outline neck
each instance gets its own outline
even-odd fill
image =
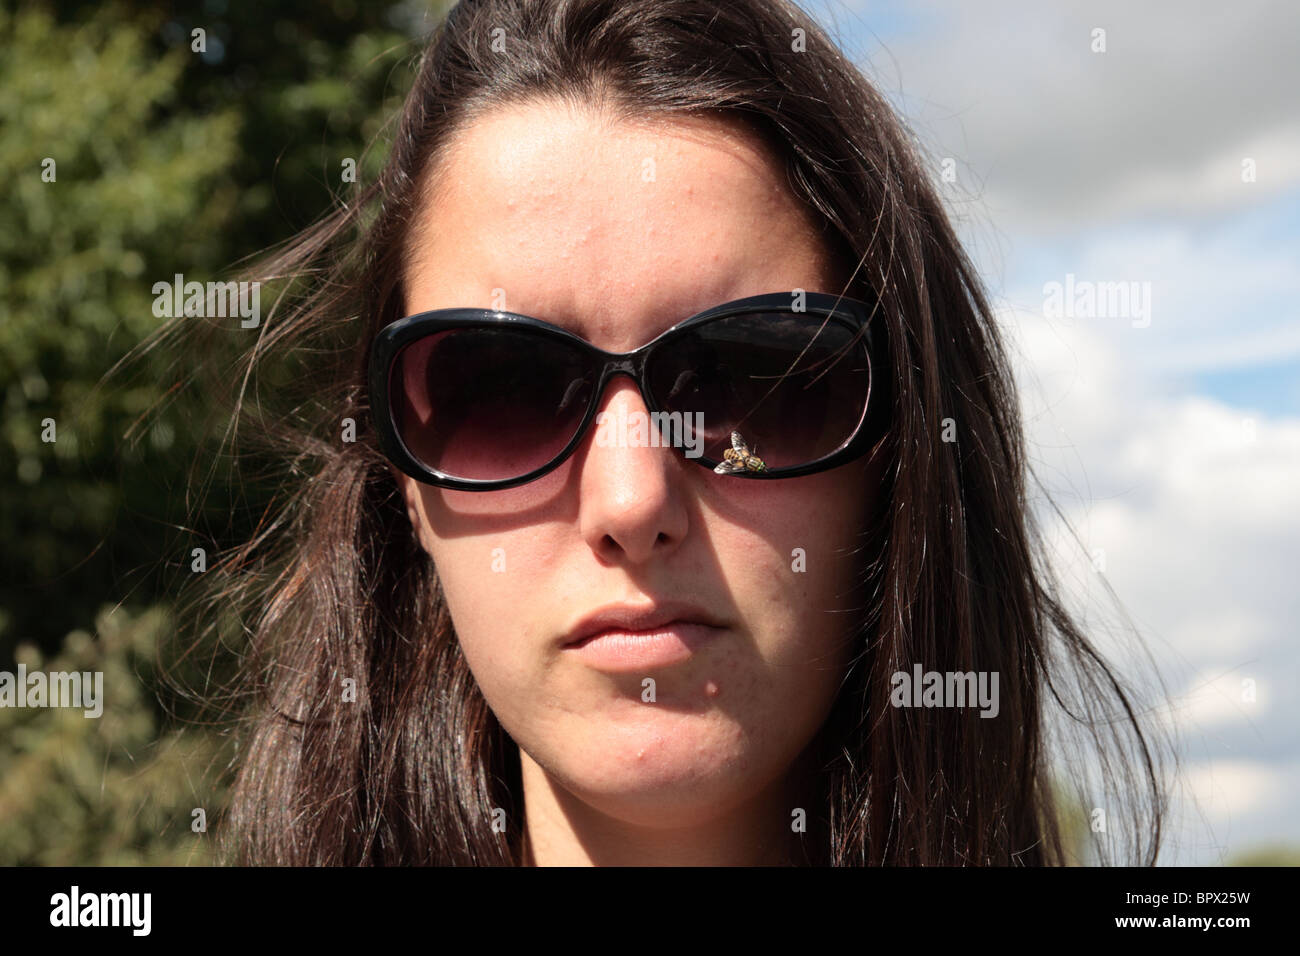
[[[814,834],[793,831],[794,808],[804,808],[810,831],[816,808],[811,802],[811,778],[805,758],[798,761],[787,775],[741,803],[710,818],[681,825],[630,823],[601,811],[567,791],[525,753],[519,751],[525,810],[522,859],[527,866],[777,866],[809,864],[804,847]]]

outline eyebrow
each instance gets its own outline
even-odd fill
[[[654,322],[652,334],[640,344],[645,344],[684,321],[711,309],[748,296],[737,294],[735,288],[729,288],[722,294],[710,296],[707,303],[691,309],[682,308],[672,310],[671,319],[660,324],[658,320]],[[538,314],[510,309],[506,309],[517,314],[528,315],[565,329],[589,341],[582,328],[583,321],[576,313],[554,314]],[[663,314],[668,315],[670,310],[664,309]]]
[[[573,313],[538,313],[507,308],[505,311],[538,319],[563,329],[591,343],[583,320]],[[651,333],[641,341],[628,348],[635,348],[648,343],[670,329],[710,308],[733,300],[726,299],[698,310],[675,315],[668,321],[653,323]]]

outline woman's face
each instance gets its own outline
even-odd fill
[[[442,490],[399,475],[413,525],[437,568],[463,653],[489,706],[520,749],[530,836],[560,859],[563,829],[591,852],[620,828],[720,834],[740,821],[774,835],[788,834],[799,791],[791,767],[825,720],[851,653],[855,547],[872,503],[872,470],[865,459],[815,476],[753,482],[715,474],[669,447],[642,446],[615,431],[631,412],[648,413],[631,378],[619,376],[599,399],[605,416],[563,466],[525,486],[488,493]],[[558,323],[609,352],[631,351],[688,316],[738,297],[797,289],[839,293],[839,279],[776,166],[749,138],[715,120],[675,120],[658,125],[616,123],[600,113],[540,102],[498,110],[463,131],[416,224],[406,273],[407,313],[451,307],[501,308]],[[701,608],[718,626],[690,630],[691,651],[644,663],[603,661],[566,645],[581,618],[612,605],[649,606],[671,601]]]

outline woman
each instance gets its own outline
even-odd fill
[[[310,864],[1051,864],[1077,860],[1070,815],[1088,814],[1098,860],[1111,858],[1105,820],[1130,811],[1131,859],[1155,861],[1163,802],[1157,753],[1123,687],[1056,600],[1025,505],[1023,441],[1010,374],[986,298],[901,127],[882,99],[803,12],[785,1],[478,0],[455,7],[426,50],[380,178],[265,264],[263,276],[301,276],[306,293],[271,311],[249,367],[295,347],[317,416],[274,434],[292,443],[295,487],[279,517],[224,563],[241,581],[218,598],[261,610],[241,687],[258,695],[225,830],[232,861]],[[1088,731],[1099,787],[1062,799],[1064,745],[1048,704]]]

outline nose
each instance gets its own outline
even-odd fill
[[[689,527],[682,453],[667,446],[634,381],[628,375],[617,375],[608,383],[591,432],[580,451],[579,496],[579,529],[593,550],[607,560],[638,564],[677,548]]]

